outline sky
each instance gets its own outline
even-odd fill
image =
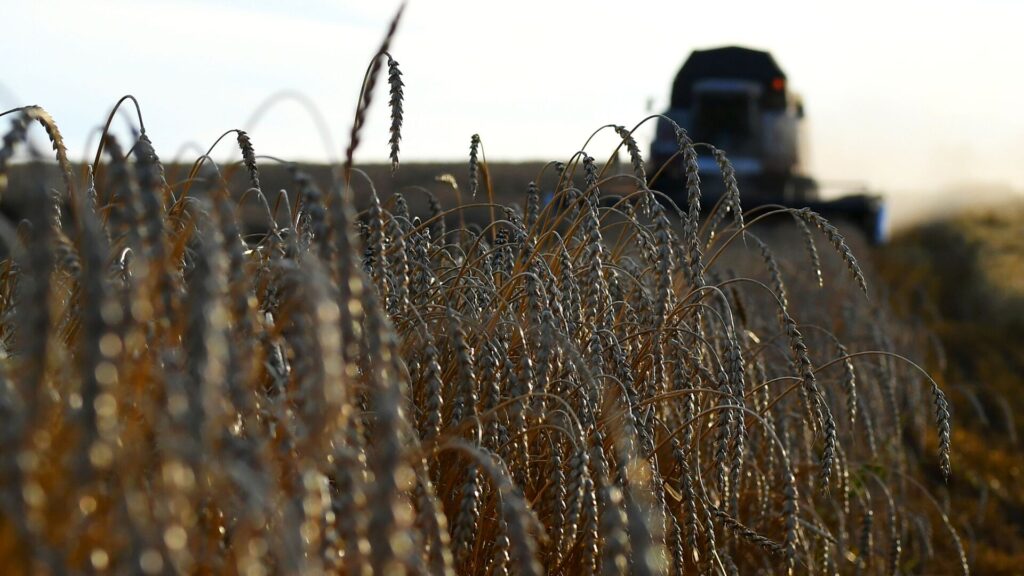
[[[771,51],[806,104],[811,170],[821,181],[856,184],[922,202],[945,202],[938,191],[1024,190],[1024,48],[1018,28],[1024,20],[1024,1],[864,0],[856,2],[703,0],[611,2],[410,0],[392,48],[406,81],[402,155],[404,161],[465,160],[471,135],[480,133],[489,161],[568,159],[602,124],[634,125],[650,113],[666,109],[672,78],[691,50],[737,44]],[[293,0],[288,2],[216,0],[0,0],[5,28],[0,38],[0,109],[36,103],[53,113],[76,157],[89,156],[99,126],[117,99],[131,93],[139,100],[148,133],[163,158],[194,158],[228,128],[249,129],[256,151],[295,160],[330,160],[344,149],[364,72],[398,3],[386,0]],[[384,161],[388,155],[388,112],[383,84],[366,125],[356,162]],[[615,144],[610,135],[587,148],[594,157],[610,154]],[[252,116],[268,98],[284,93],[259,119]],[[653,122],[637,131],[639,142],[650,143]],[[125,134],[127,116],[114,127]],[[214,157],[230,157],[230,147]]]

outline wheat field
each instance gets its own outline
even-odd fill
[[[382,198],[353,160],[379,75],[385,77],[392,115],[391,168],[399,171],[404,85],[389,48],[397,15],[363,82],[345,162],[325,185],[298,169],[285,192],[261,188],[259,146],[244,131],[230,130],[215,146],[237,146],[239,161],[218,167],[207,153],[184,174],[168,176],[142,124],[141,107],[130,97],[119,103],[137,110],[141,132],[128,143],[105,131],[91,164],[74,166],[53,117],[36,105],[11,110],[0,154],[0,174],[32,128],[46,131],[61,170],[61,186],[27,194],[21,220],[0,219],[0,438],[0,555],[8,573],[225,574],[827,574],[968,573],[968,560],[958,530],[927,486],[951,474],[951,418],[945,391],[909,357],[928,343],[899,326],[839,229],[811,211],[769,207],[745,212],[727,154],[676,132],[686,176],[686,205],[677,206],[657,188],[657,167],[646,166],[631,128],[609,124],[631,161],[625,172],[609,169],[619,150],[579,151],[546,166],[522,190],[495,190],[479,136],[472,135],[465,173],[438,175],[455,202],[445,205],[425,187],[408,187]],[[702,153],[718,160],[728,193],[716,206],[702,206],[696,158]],[[227,184],[235,170],[245,175],[242,190]],[[263,218],[258,232],[250,231],[245,213]]]

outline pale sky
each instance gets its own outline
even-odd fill
[[[935,190],[972,181],[1024,191],[1024,46],[1019,29],[1024,21],[1024,1],[861,0],[857,2],[701,0],[610,2],[411,0],[391,50],[404,72],[406,99],[401,158],[406,161],[466,159],[471,134],[480,133],[489,160],[563,160],[579,149],[593,130],[608,122],[631,126],[647,115],[649,100],[657,113],[665,109],[674,75],[691,50],[735,44],[771,51],[806,102],[812,171],[823,181],[857,181],[888,193]],[[0,110],[31,103],[46,107],[58,121],[75,157],[85,156],[88,136],[120,96],[131,93],[140,100],[147,129],[163,158],[170,159],[188,141],[206,147],[227,128],[249,128],[257,152],[293,159],[324,160],[343,151],[363,73],[398,3],[345,0],[240,1],[228,0],[2,0]],[[388,117],[385,85],[381,85],[357,157],[360,163],[387,159]],[[329,153],[310,117],[294,99],[276,106],[254,127],[245,124],[264,99],[283,90],[300,92],[317,106],[335,140]],[[596,158],[613,150],[610,138],[588,148]],[[647,148],[650,130],[637,137]]]

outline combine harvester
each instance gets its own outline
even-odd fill
[[[789,91],[785,74],[769,53],[738,47],[725,47],[716,49],[693,51],[674,79],[669,110],[663,114],[686,130],[694,142],[710,144],[724,151],[735,169],[743,210],[770,204],[794,208],[808,207],[843,228],[851,225],[860,230],[868,241],[877,245],[885,240],[884,208],[881,196],[860,192],[829,201],[821,200],[819,183],[805,173],[801,165],[805,140],[802,131],[804,109],[799,96]],[[699,164],[704,206],[713,205],[725,191],[719,168],[712,156],[701,150]],[[662,117],[658,123],[650,157],[655,171],[660,168],[678,151],[674,127]],[[654,185],[678,202],[685,202],[683,164],[677,156],[664,170]]]

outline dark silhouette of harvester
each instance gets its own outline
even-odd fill
[[[771,203],[796,208],[808,207],[830,219],[855,225],[875,244],[884,241],[883,205],[880,196],[860,193],[825,202],[820,199],[818,183],[805,172],[801,164],[805,139],[802,133],[804,110],[799,96],[788,90],[787,77],[769,53],[740,47],[726,47],[714,49],[693,51],[674,79],[669,110],[663,113],[688,132],[693,141],[707,143],[725,151],[735,170],[744,209]],[[682,159],[674,156],[678,149],[674,127],[667,121],[660,118],[650,157],[655,171],[671,160],[653,186],[678,201],[683,199],[685,177]],[[699,164],[704,204],[709,205],[717,201],[725,189],[715,160],[704,148],[700,153]]]

